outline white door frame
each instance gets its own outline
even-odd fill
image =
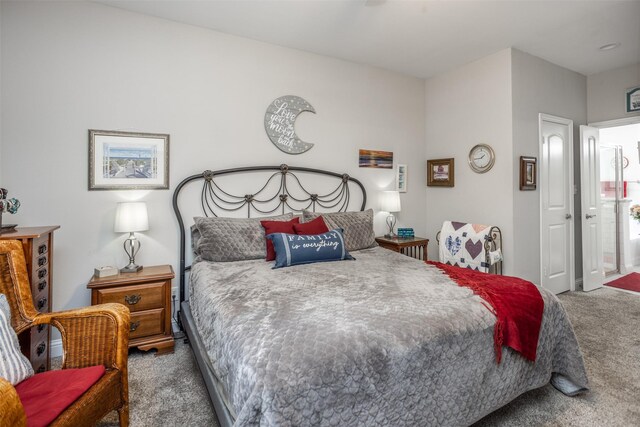
[[[539,150],[538,157],[542,162],[543,156],[543,149],[542,126],[543,121],[548,121],[563,125],[567,125],[568,129],[569,149],[569,194],[573,195],[570,197],[569,206],[572,223],[570,227],[569,247],[570,253],[570,264],[569,269],[570,291],[576,291],[575,276],[575,224],[574,203],[575,191],[573,169],[574,169],[573,160],[574,143],[573,128],[573,120],[568,119],[543,113],[539,113]],[[540,232],[540,282],[541,288],[545,275],[545,269],[543,261],[544,257],[544,248],[542,244],[543,234],[543,188],[540,184],[539,206],[540,214],[539,230]],[[542,166],[537,169],[542,170]]]
[[[640,116],[632,116],[634,117],[629,117],[618,119],[614,119],[610,120],[591,123],[588,124],[589,127],[603,128],[615,127],[635,124],[640,122]]]

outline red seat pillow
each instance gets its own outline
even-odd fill
[[[296,217],[288,221],[272,221],[268,220],[260,221],[265,231],[265,235],[276,233],[282,233],[295,234],[294,226],[299,223],[299,217]],[[266,261],[271,261],[275,260],[276,256],[272,241],[266,238]]]
[[[313,235],[325,233],[329,231],[329,229],[321,216],[319,216],[313,220],[305,223],[294,224],[293,227],[295,231],[295,234],[302,235]]]
[[[78,369],[69,369],[49,371],[35,375],[17,384],[15,388],[24,408],[27,420],[27,427],[42,427],[47,426],[52,422],[67,408],[73,403],[102,377],[105,372],[105,367],[101,365]]]

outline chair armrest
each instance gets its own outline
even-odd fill
[[[0,377],[0,427],[11,427],[16,426],[21,427],[26,425],[26,418],[24,410],[17,393],[14,387],[6,380]]]
[[[130,323],[129,309],[121,304],[111,303],[59,312],[38,314],[34,320],[33,324],[50,324],[59,329],[62,337],[64,355],[62,368],[80,368],[98,365],[120,370],[126,374]]]

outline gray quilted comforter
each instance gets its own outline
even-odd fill
[[[197,328],[205,344],[213,369],[226,388],[227,404],[238,425],[290,426],[321,425],[396,426],[469,425],[528,390],[543,386],[553,378],[554,385],[573,391],[588,385],[583,360],[572,327],[560,302],[550,293],[542,291],[545,306],[536,363],[529,362],[510,349],[504,349],[502,364],[496,364],[493,342],[494,316],[469,289],[458,286],[436,268],[379,247],[352,253],[358,260],[313,264],[273,270],[270,263],[260,260],[227,263],[195,262],[191,272],[190,303]]]

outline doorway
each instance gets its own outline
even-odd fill
[[[630,207],[640,203],[640,122],[626,124],[600,127],[600,140],[602,157],[607,154],[608,160],[601,161],[601,172],[609,174],[608,178],[602,180],[601,192],[603,196],[603,240],[605,271],[607,276],[627,273],[633,270],[633,265],[640,265],[640,222],[632,218],[630,214]],[[613,155],[617,156],[614,163]],[[614,181],[619,183],[613,186]]]

